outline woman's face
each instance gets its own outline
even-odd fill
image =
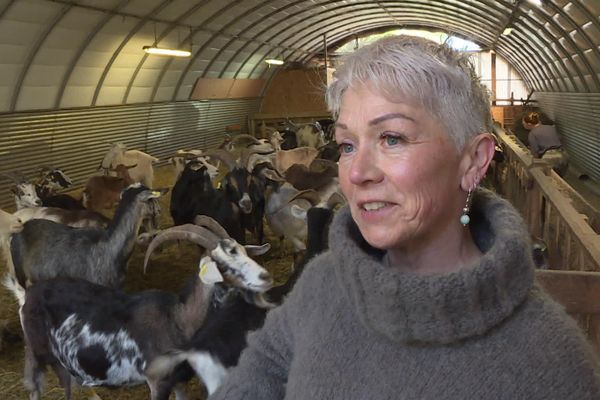
[[[421,107],[402,102],[391,102],[371,90],[369,84],[347,89],[343,96],[335,133],[336,142],[340,145],[339,175],[341,187],[349,203],[352,215],[365,239],[374,247],[389,250],[409,248],[415,250],[444,239],[444,235],[453,234],[460,226],[459,220],[466,196],[461,189],[460,155],[444,128]]]

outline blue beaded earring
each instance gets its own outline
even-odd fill
[[[464,226],[468,225],[470,221],[470,216],[469,216],[471,197],[474,190],[476,189],[477,185],[478,178],[477,177],[471,188],[469,188],[468,192],[465,206],[462,211],[463,211],[462,215],[460,217],[460,223]]]

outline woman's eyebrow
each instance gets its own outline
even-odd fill
[[[368,122],[369,126],[373,126],[378,124],[387,120],[400,118],[401,119],[405,119],[414,122],[414,118],[408,116],[408,115],[401,113],[390,113],[376,118]]]

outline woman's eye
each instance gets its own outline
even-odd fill
[[[386,145],[390,146],[394,146],[399,144],[402,142],[402,138],[401,137],[389,134],[382,134],[383,138],[385,141]]]
[[[342,143],[339,145],[339,149],[341,153],[349,153],[353,151],[353,145],[348,143]]]

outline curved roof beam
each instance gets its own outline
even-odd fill
[[[190,69],[194,63],[197,59],[202,53],[212,42],[215,38],[219,36],[223,36],[226,28],[233,24],[238,17],[233,18],[231,23],[226,25],[213,34],[209,40],[205,41],[201,48],[194,54],[181,73],[174,90],[172,98],[174,101]],[[152,99],[154,99],[155,94],[162,79],[162,77],[166,71],[166,66],[165,66],[155,87],[155,91],[153,94]],[[217,15],[215,17],[221,14],[230,9],[230,6],[226,6],[219,10]],[[277,45],[272,44],[261,41],[263,44],[267,44],[274,47],[282,47]],[[293,49],[296,51],[303,52],[303,49]],[[277,1],[275,0],[269,0],[268,2]],[[243,1],[241,0],[236,0],[235,2]],[[232,35],[236,37],[239,35]]]
[[[49,34],[62,19],[72,7],[72,5],[63,5],[52,21],[48,24],[32,46],[24,62],[14,87],[13,95],[10,102],[9,111],[11,112],[15,111],[16,106],[22,87],[24,81],[35,58],[44,42],[48,37]]]
[[[563,9],[552,2],[549,2],[550,6],[562,17],[566,19],[581,36],[598,59],[600,59],[600,53],[597,47],[589,37],[573,19],[569,15],[565,13]],[[600,80],[587,59],[581,50],[571,38],[571,36],[563,30],[565,33],[565,38],[576,50],[582,62],[587,67],[596,87],[596,91],[600,91]],[[592,92],[591,88],[588,88],[585,79],[582,79],[582,84],[586,86],[587,92]],[[591,21],[596,20],[593,17]]]
[[[463,29],[463,32],[467,33],[471,37],[476,37],[480,29],[478,24],[471,24],[463,23],[463,27],[468,25],[472,29]],[[430,26],[435,25],[431,23],[437,18],[431,17],[424,21],[418,19],[409,21],[417,25],[422,25],[429,24]],[[522,59],[526,62],[529,60],[534,59],[539,56],[533,53],[528,53],[530,54]],[[443,30],[448,27],[441,24],[434,24]],[[422,13],[417,13],[415,16],[422,17]],[[318,41],[313,47],[319,46]],[[355,21],[351,21],[348,23],[355,23]],[[319,38],[316,38],[315,41],[320,40]],[[524,50],[528,46],[523,46]],[[545,79],[540,77],[541,80]],[[314,49],[313,52],[314,55]]]
[[[215,56],[210,60],[201,76],[203,78],[204,78],[214,63],[222,53],[231,43],[235,41],[235,38],[232,38],[225,46],[221,47]],[[236,19],[240,19],[244,18],[260,9],[265,5],[272,2],[272,0],[267,0],[259,3],[254,7],[247,10],[241,15],[237,16]],[[243,34],[247,30],[254,26],[258,23],[265,19],[264,15],[263,17],[257,20],[252,24],[240,30],[240,34]],[[223,26],[222,30],[225,30],[234,23],[234,19],[230,23]],[[207,41],[208,43],[213,41],[216,36],[216,34]]]
[[[77,64],[85,51],[93,39],[109,20],[115,16],[110,13],[106,13],[104,17],[96,25],[90,32],[86,38],[81,44],[70,61],[63,75],[54,103],[54,108],[59,108],[69,80]],[[114,13],[116,13],[130,2],[130,0],[123,0],[112,9]]]
[[[129,41],[149,20],[152,21],[151,18],[170,4],[171,0],[165,0],[160,3],[146,15],[142,17],[138,17],[140,20],[130,31],[115,50],[113,54],[104,69],[98,82],[92,98],[92,106],[95,106],[99,95],[105,80],[114,62],[122,50]]]
[[[157,38],[157,42],[163,41],[162,40],[169,35],[168,34],[182,25],[181,21],[196,12],[210,0],[205,0],[197,3],[193,6],[179,15]],[[133,86],[137,77],[143,66],[150,54],[144,53],[129,81],[123,97],[122,103],[126,104],[130,93]],[[180,46],[184,41],[178,45]]]
[[[412,4],[416,5],[415,9],[424,9],[430,12],[436,13],[447,25],[449,21],[445,17],[448,11],[451,11],[460,13],[460,10],[453,6],[451,9],[443,7],[445,9],[437,8],[433,8],[425,6],[421,3],[409,2],[402,2],[404,3],[392,5],[395,9],[400,8],[400,12],[404,13],[413,11],[413,8],[407,9],[406,4]],[[382,10],[378,7],[374,7],[372,2],[367,2],[367,4],[372,6],[372,7],[363,8],[356,11],[359,17],[364,16],[364,9],[369,9]],[[479,15],[483,22],[492,22],[486,20],[485,17],[489,16],[489,10],[484,10],[480,7],[472,7],[475,8],[479,8],[483,13]],[[325,17],[320,19],[318,24],[312,24],[318,27],[323,26],[331,27],[322,22],[331,18],[332,17],[327,18]],[[281,40],[280,43],[284,43],[295,35],[298,35],[298,32],[292,32],[292,34]],[[268,55],[267,53],[255,66],[249,75],[253,74],[257,67]],[[293,25],[277,33],[277,35],[281,35],[285,31],[293,29]],[[337,11],[340,12],[339,8],[344,8],[345,6],[340,7],[336,7]],[[307,36],[303,33],[300,37],[304,38]],[[323,34],[329,32],[320,32],[319,36]],[[346,21],[350,18],[346,17]],[[460,20],[464,22],[464,18]],[[315,32],[318,28],[312,31]],[[388,21],[387,25],[389,25]]]
[[[552,46],[548,46],[547,40],[542,37],[538,31],[542,31],[547,36],[554,37],[544,26],[536,21],[528,15],[522,23],[527,29],[523,30],[522,34],[531,35],[536,41],[536,43],[540,48],[546,50],[542,53],[550,53],[554,55],[556,59],[547,61],[543,64],[537,65],[549,65],[554,70],[557,77],[564,80],[565,77],[561,75],[554,64],[554,61],[558,61],[561,65],[564,71],[568,72],[572,69],[567,66],[563,59],[567,59],[581,80],[583,80],[583,75],[576,64],[570,59],[570,55],[564,47],[557,41],[555,42],[558,48],[562,50],[563,55],[561,56]],[[568,73],[566,77],[570,80],[572,87],[576,88],[577,85],[572,75]],[[529,47],[531,47],[531,43],[520,41]],[[507,38],[505,42],[509,42],[512,40]],[[538,52],[534,53],[537,55],[542,52]],[[568,86],[565,82],[566,89]]]
[[[548,48],[549,51],[554,54],[555,60],[548,59],[546,54],[546,61],[539,61],[543,65],[550,65],[556,74],[558,79],[564,80],[564,77],[557,71],[553,61],[558,61],[563,67],[567,72],[568,70],[564,64],[563,57],[559,56],[552,48]],[[546,31],[546,29],[536,21],[527,15],[524,15],[526,19],[533,23],[539,29]],[[543,43],[543,42],[538,33],[533,28],[530,33],[534,35],[539,41]],[[569,57],[569,53],[561,46],[558,47],[564,50],[565,57]],[[576,86],[574,81],[572,77],[568,76],[571,81],[572,85]],[[533,54],[533,57],[539,58],[539,54]],[[583,79],[583,77],[580,72],[580,79]],[[565,83],[564,88],[568,87]],[[499,9],[496,7],[494,8],[498,11]],[[481,7],[480,10],[485,11]],[[427,24],[427,21],[424,23]],[[477,37],[477,35],[474,36]]]
[[[7,1],[3,9],[0,10],[0,20],[4,17],[5,13],[15,4],[17,0],[9,0],[11,1]]]
[[[277,14],[282,12],[287,9],[308,1],[306,0],[300,0],[288,4],[269,13],[264,15],[263,17],[247,27],[246,30],[253,28],[253,27],[262,23]],[[246,42],[236,50],[232,57],[228,60],[217,77],[222,78],[227,69],[233,60],[235,60],[237,57],[251,42]],[[256,39],[269,30],[276,26],[277,22],[267,26],[251,37],[254,39]],[[232,38],[217,55],[214,59],[220,55],[222,50],[227,47],[235,41]],[[311,9],[319,6],[315,5],[311,2],[314,5],[307,8]],[[246,61],[241,64],[243,66],[248,60],[247,58]],[[233,77],[236,78],[237,74]]]
[[[345,11],[344,9],[349,8],[353,11],[355,11],[360,14],[365,9],[382,9],[379,7],[374,7],[373,1],[365,1],[349,4],[345,4],[327,9],[327,12],[334,12],[341,13]],[[236,79],[243,68],[254,55],[260,50],[262,46],[259,46],[255,51],[248,56],[241,64],[239,68],[234,75]],[[269,41],[286,31],[294,27],[290,26],[287,28],[277,32],[267,40]],[[396,7],[402,7],[402,12],[408,3],[410,3],[418,5],[422,5],[423,4],[412,2],[403,2],[402,5],[395,4]],[[291,14],[287,17],[296,17],[303,13],[309,12],[311,10],[301,10],[293,14]],[[261,31],[261,34],[272,28],[270,27]],[[355,7],[363,5],[367,7],[358,9]],[[309,13],[310,17],[316,15],[316,13]],[[488,9],[484,15],[489,15],[489,11]],[[254,72],[255,68],[254,68],[249,76]],[[481,9],[481,7],[471,7],[473,8],[477,8]],[[316,5],[316,7],[320,7],[322,5]],[[498,11],[498,6],[494,8]],[[261,60],[257,65],[263,61]],[[389,26],[389,23],[385,24]],[[312,57],[312,54],[308,55]]]

